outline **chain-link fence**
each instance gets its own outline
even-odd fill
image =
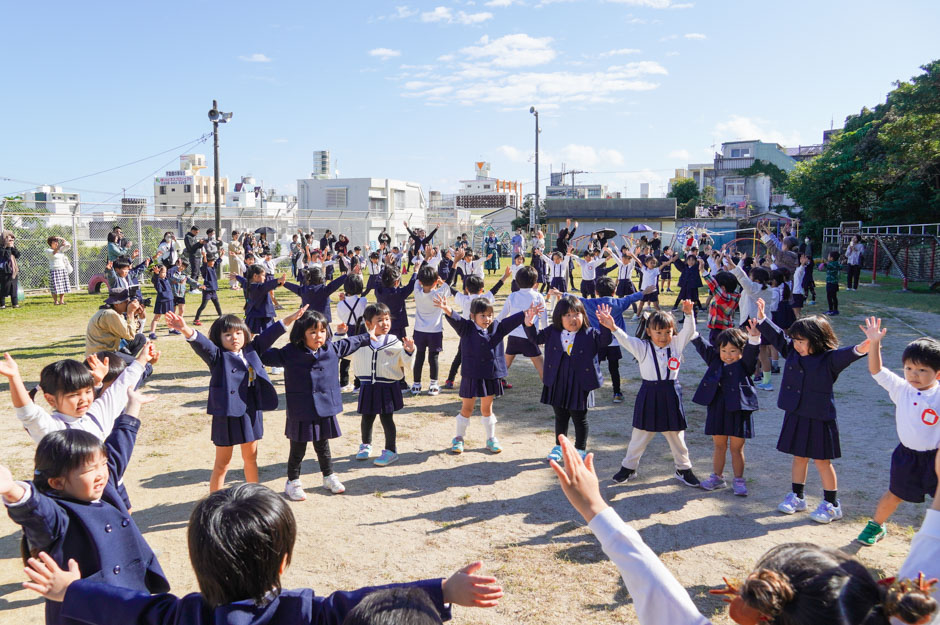
[[[153,206],[140,204],[129,214],[121,214],[121,205],[73,204],[59,212],[40,212],[19,202],[0,200],[0,226],[13,233],[18,253],[19,285],[24,291],[49,288],[48,237],[59,236],[72,244],[67,254],[72,267],[70,278],[74,291],[96,285],[108,261],[107,251],[108,237],[115,227],[120,227],[126,246],[138,251],[140,260],[155,255],[166,232],[174,235],[182,248],[184,236],[195,224],[203,235],[215,223],[212,209],[189,209],[160,206],[156,215]],[[392,238],[392,245],[406,246],[409,235],[403,223],[408,223],[411,228],[438,229],[433,242],[442,246],[453,245],[462,233],[473,233],[473,226],[469,218],[462,220],[437,216],[429,223],[423,211],[398,210],[385,213],[366,211],[275,211],[223,208],[219,237],[225,244],[231,241],[233,232],[265,232],[274,256],[287,255],[292,235],[312,233],[317,240],[329,229],[334,235],[345,234],[350,240],[350,251],[356,246],[378,249],[378,236],[384,230]]]

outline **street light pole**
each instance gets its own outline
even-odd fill
[[[213,126],[214,171],[214,225],[216,237],[221,237],[221,218],[220,193],[220,168],[219,164],[218,113],[218,108],[217,101],[213,99],[213,104],[212,111],[216,112],[215,118],[212,122]],[[210,110],[210,119],[214,118]]]
[[[530,113],[535,116],[535,204],[530,206],[530,212],[529,216],[530,224],[530,232],[535,231],[540,198],[539,189],[539,134],[540,132],[538,118],[538,112],[533,105],[530,109]]]

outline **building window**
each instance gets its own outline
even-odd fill
[[[339,187],[337,188],[326,188],[326,208],[347,208],[347,187]]]
[[[486,184],[482,187],[486,190],[487,190],[491,189],[491,185],[487,184]]]
[[[167,203],[160,203],[160,211],[163,212],[167,212]]]
[[[386,200],[383,198],[370,198],[369,203],[369,208],[370,212],[374,215],[385,215],[386,211]]]
[[[743,177],[738,178],[725,178],[725,196],[741,196],[745,195],[745,181]]]
[[[208,184],[204,184],[203,187],[203,194],[208,194]]]
[[[187,193],[191,193],[192,189],[192,186],[188,184],[184,185],[184,192]]]
[[[159,195],[166,195],[166,186],[160,186],[159,189]]]
[[[404,210],[406,207],[406,192],[403,190],[394,190],[394,210]]]
[[[731,158],[739,158],[750,157],[750,148],[742,148],[738,149],[731,149]]]

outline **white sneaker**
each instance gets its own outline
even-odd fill
[[[411,387],[410,391],[412,395],[412,396],[416,396],[420,394],[422,389],[421,385],[417,383],[414,383]]]
[[[428,394],[432,396],[434,396],[438,395],[441,391],[441,389],[439,385],[435,383],[430,385],[428,390]]]
[[[807,506],[805,499],[800,499],[795,493],[791,492],[786,495],[784,500],[778,506],[778,511],[779,511],[785,514],[793,514],[798,511],[805,511]]]
[[[300,480],[296,479],[294,480],[287,480],[285,486],[285,494],[287,498],[293,501],[303,501],[307,499]]]
[[[344,386],[341,388],[341,392],[346,393],[354,391],[354,385],[351,383]]]
[[[323,478],[323,488],[330,490],[334,494],[340,494],[345,492],[345,488],[336,474],[332,474]]]
[[[834,520],[839,520],[843,518],[840,502],[835,505],[823,500],[816,509],[810,514],[810,518],[818,523],[827,524]]]

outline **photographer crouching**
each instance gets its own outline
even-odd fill
[[[86,329],[86,357],[101,351],[109,351],[115,353],[130,365],[147,341],[147,337],[139,332],[144,314],[143,303],[126,289],[114,289],[104,303],[90,319]],[[138,387],[152,374],[152,365],[148,362]]]

